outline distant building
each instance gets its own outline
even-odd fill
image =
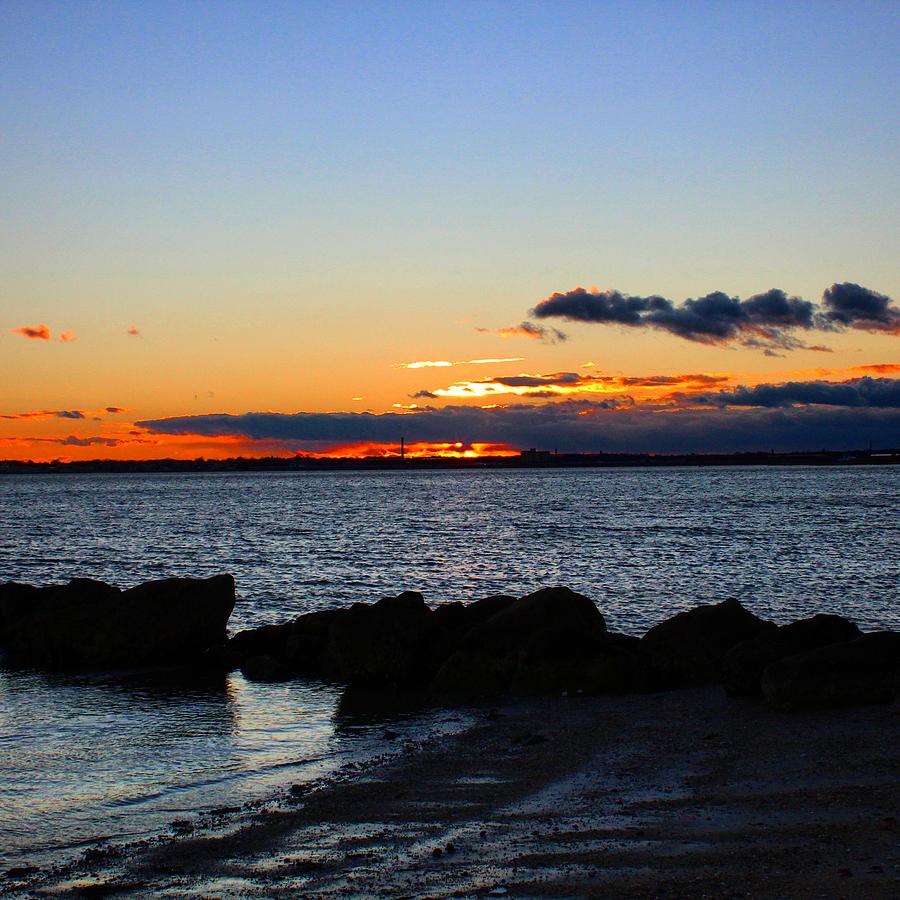
[[[553,458],[553,452],[546,450],[539,450],[532,448],[521,451],[520,458],[523,463],[530,464],[536,464],[549,463]]]

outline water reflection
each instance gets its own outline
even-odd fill
[[[247,684],[241,677],[192,672],[72,674],[9,672],[0,673],[0,848],[0,864],[12,861],[24,847],[33,851],[74,844],[98,835],[120,840],[164,827],[176,815],[214,806],[244,802],[278,780],[275,771],[320,762],[333,728],[331,721],[337,691],[299,684],[284,685],[280,693]]]

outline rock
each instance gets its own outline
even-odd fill
[[[657,678],[652,659],[646,651],[639,638],[622,634],[609,633],[603,641],[596,644],[590,657],[585,663],[579,689],[585,694],[621,694],[651,690],[657,686]]]
[[[442,663],[455,651],[466,634],[515,602],[515,597],[504,595],[494,595],[466,604],[455,602],[441,605],[435,608],[428,620],[424,638],[424,655],[433,661],[433,671],[429,674],[433,676]]]
[[[425,651],[424,638],[430,613],[421,594],[416,592],[404,592],[397,596],[385,598],[374,604],[357,603],[339,612],[331,621],[327,651],[329,666],[339,679],[351,684],[398,686],[420,684],[431,663]]]
[[[767,703],[772,707],[789,711],[810,708],[821,708],[889,702],[900,694],[900,633],[886,631],[864,634],[852,641],[830,645],[779,660],[767,666],[762,677],[762,691]]]
[[[513,602],[502,604],[502,608],[466,634],[459,647],[440,668],[431,686],[435,693],[489,694],[511,690],[526,693],[542,693],[575,688],[581,680],[585,660],[591,657],[606,634],[606,622],[591,600],[564,587],[542,589]]]
[[[13,583],[0,585],[0,640],[7,664],[54,669],[91,669],[124,668],[200,662],[205,652],[225,643],[227,622],[236,600],[233,576],[220,575],[205,579],[175,578],[145,583],[126,591],[89,579],[74,579],[67,584],[37,588]]]
[[[813,617],[797,621],[773,630],[765,630],[756,637],[738,644],[731,648],[724,658],[724,685],[727,693],[732,696],[751,696],[762,694],[761,680],[764,669],[771,663],[783,658],[832,644],[850,641],[860,636],[861,632],[855,624],[837,615],[818,614]]]
[[[331,623],[340,614],[340,610],[333,609],[306,613],[289,622],[264,626],[239,632],[227,642],[224,654],[226,669],[232,669],[240,666],[244,660],[252,656],[270,656],[298,675],[323,676],[328,668],[328,657],[327,653]]]
[[[718,682],[722,680],[724,658],[727,652],[738,643],[755,638],[765,632],[775,630],[776,626],[758,618],[743,607],[738,600],[732,598],[717,604],[703,605],[676,615],[651,628],[642,639],[642,645],[652,659],[662,688],[671,688]]]
[[[289,667],[279,660],[269,655],[263,654],[248,657],[241,662],[240,669],[245,678],[251,681],[270,682],[283,682],[297,677],[297,672]]]

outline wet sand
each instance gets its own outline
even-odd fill
[[[99,857],[79,870],[23,889],[23,896],[293,897],[311,895],[351,897],[512,897],[757,898],[896,898],[900,892],[900,704],[792,715],[769,711],[757,702],[727,700],[719,687],[621,698],[562,698],[515,702],[484,713],[482,722],[469,732],[415,747],[294,797],[287,794],[225,831],[219,829],[136,848],[120,858]]]

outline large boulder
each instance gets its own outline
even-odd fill
[[[900,694],[900,632],[876,632],[864,634],[852,641],[827,646],[782,659],[767,666],[762,677],[762,690],[767,703],[775,708],[790,711],[795,710],[889,702]]]
[[[398,686],[420,683],[426,678],[430,662],[425,651],[424,638],[431,613],[419,592],[406,591],[395,597],[387,597],[373,604],[356,603],[340,612],[330,622],[327,651],[328,667],[338,679],[351,684]]]
[[[596,643],[583,667],[578,687],[585,694],[619,694],[648,691],[656,688],[656,676],[652,660],[639,638],[623,634],[609,633],[603,640]]]
[[[540,590],[508,604],[466,634],[459,647],[441,666],[431,686],[432,691],[443,694],[485,694],[508,692],[541,693],[560,690],[577,690],[581,688],[586,661],[594,657],[598,647],[605,640],[607,631],[604,618],[590,599],[563,586]]]
[[[89,579],[75,579],[66,584],[38,588],[13,583],[0,585],[0,643],[7,664],[52,669],[106,669],[200,662],[207,651],[225,644],[227,622],[235,604],[235,587],[232,575],[220,575],[205,579],[173,578],[145,583],[126,591]]]
[[[818,614],[813,617],[797,621],[774,629],[766,629],[756,637],[738,644],[730,649],[724,657],[724,684],[726,692],[732,696],[758,696],[762,693],[761,680],[763,672],[768,665],[780,659],[829,645],[852,640],[860,636],[861,632],[855,624],[838,615]]]
[[[723,675],[723,660],[728,651],[737,644],[775,630],[776,626],[760,619],[744,608],[737,599],[731,598],[717,604],[703,605],[676,615],[651,628],[642,639],[643,646],[653,660],[662,688],[671,688],[721,682]]]
[[[245,662],[253,658],[266,658],[278,661],[282,675],[293,677],[301,676],[326,677],[329,673],[328,647],[331,624],[341,611],[334,609],[306,613],[289,622],[261,626],[239,632],[229,640],[224,650],[223,659],[226,669],[241,668],[245,675],[256,680],[253,674],[261,670],[255,663],[245,668]]]

